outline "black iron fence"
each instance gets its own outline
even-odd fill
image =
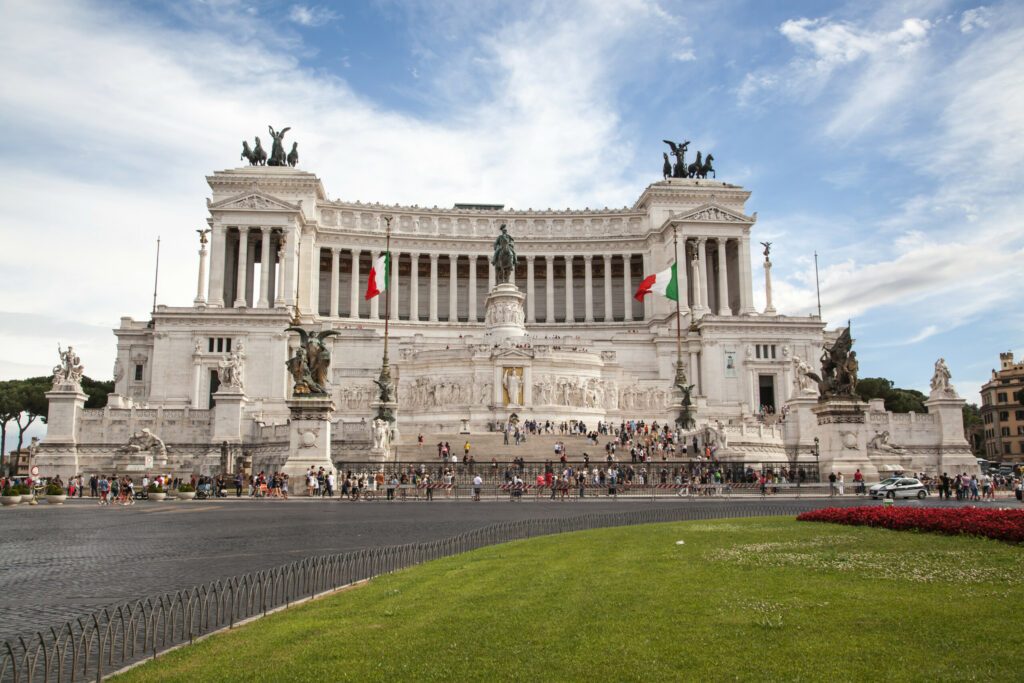
[[[795,503],[791,508],[710,509],[679,507],[584,515],[571,517],[500,522],[442,540],[369,549],[301,560],[287,565],[108,608],[0,646],[0,681],[31,682],[103,680],[106,675],[211,633],[379,575],[486,546],[539,536],[614,526],[741,516],[794,515],[808,508]]]
[[[775,462],[712,462],[705,460],[659,460],[643,463],[627,461],[615,462],[619,484],[754,484],[762,473],[777,484],[812,484],[820,482],[818,465],[814,462],[783,463]],[[586,468],[588,483],[595,481],[594,469],[607,472],[608,464],[606,460],[595,458],[587,462],[575,458],[564,463],[555,458],[549,463],[533,461],[518,463],[503,461],[465,463],[460,460],[454,463],[436,459],[427,461],[369,462],[338,462],[339,475],[369,476],[381,470],[386,474],[429,475],[433,484],[444,483],[446,474],[450,474],[453,483],[460,486],[469,486],[478,474],[487,486],[506,483],[513,473],[529,484],[535,483],[537,475],[544,476],[549,468],[557,475],[570,466],[575,474]]]

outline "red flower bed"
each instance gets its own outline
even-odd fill
[[[859,526],[881,527],[894,530],[916,530],[954,535],[965,534],[986,537],[1016,543],[1024,543],[1024,510],[979,509],[975,507],[957,508],[924,508],[865,506],[864,507],[828,508],[802,513],[797,517],[797,521],[817,521]]]

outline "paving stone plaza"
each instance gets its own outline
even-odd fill
[[[572,504],[533,501],[519,505],[502,502],[471,503],[467,502],[349,503],[336,500],[143,502],[129,508],[101,508],[91,501],[69,503],[62,507],[41,506],[4,511],[0,528],[0,590],[6,605],[18,607],[0,611],[0,641],[56,626],[66,620],[86,616],[95,610],[250,572],[277,567],[307,557],[394,544],[427,541],[452,536],[497,521],[579,515],[585,513],[643,509],[648,507],[685,506],[694,510],[711,510],[722,517],[743,516],[747,510],[798,506],[820,507],[830,502],[822,499],[798,501],[786,498],[766,501],[706,500],[672,502],[600,501]]]

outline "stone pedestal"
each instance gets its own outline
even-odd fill
[[[487,331],[491,335],[498,338],[509,338],[522,337],[526,335],[525,321],[525,309],[524,304],[526,297],[513,283],[500,283],[493,288],[487,297],[485,321]]]
[[[830,472],[843,473],[847,483],[852,482],[853,473],[859,468],[867,481],[878,479],[879,473],[867,454],[867,444],[871,436],[871,432],[867,424],[867,404],[855,397],[830,398],[810,408],[817,418],[817,430],[820,454],[819,465],[821,480],[827,482]]]
[[[938,456],[937,473],[947,472],[951,477],[956,473],[980,474],[980,469],[964,433],[962,412],[966,401],[956,396],[951,396],[934,393],[924,402],[929,414],[935,415],[939,426]]]
[[[287,460],[281,470],[289,476],[290,492],[294,495],[301,495],[306,489],[305,475],[309,468],[331,470],[336,469],[331,457],[331,419],[335,406],[329,397],[311,397],[307,398],[294,398],[288,401],[290,413],[290,440]]]
[[[818,435],[818,418],[813,410],[819,403],[816,395],[812,394],[796,395],[786,402],[788,413],[783,424],[786,445],[795,444],[796,455],[802,459],[811,453],[814,445],[814,437]]]
[[[214,410],[214,426],[212,440],[215,444],[220,444],[226,441],[230,444],[239,444],[242,440],[242,415],[247,399],[243,391],[236,388],[222,388],[214,394],[215,403]]]
[[[80,385],[68,383],[56,386],[45,394],[48,401],[47,432],[43,446],[35,456],[33,464],[39,467],[41,476],[47,477],[60,476],[66,481],[77,474],[79,465],[78,461],[77,444],[78,424],[88,397],[81,389]]]

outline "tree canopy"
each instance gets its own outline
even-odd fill
[[[912,412],[923,413],[927,411],[924,402],[927,397],[920,391],[895,387],[891,380],[881,377],[860,379],[857,384],[857,392],[861,399],[866,401],[870,399],[881,398],[885,400],[885,409],[896,413],[905,413]]]
[[[52,376],[40,376],[17,380],[0,381],[0,467],[3,463],[3,454],[6,449],[6,441],[8,426],[12,422],[18,427],[18,452],[23,448],[25,431],[37,418],[46,423],[48,411],[48,402],[44,394],[52,388]],[[101,408],[106,405],[107,395],[113,391],[113,381],[96,381],[86,376],[81,379],[82,391],[88,395],[85,408]]]

